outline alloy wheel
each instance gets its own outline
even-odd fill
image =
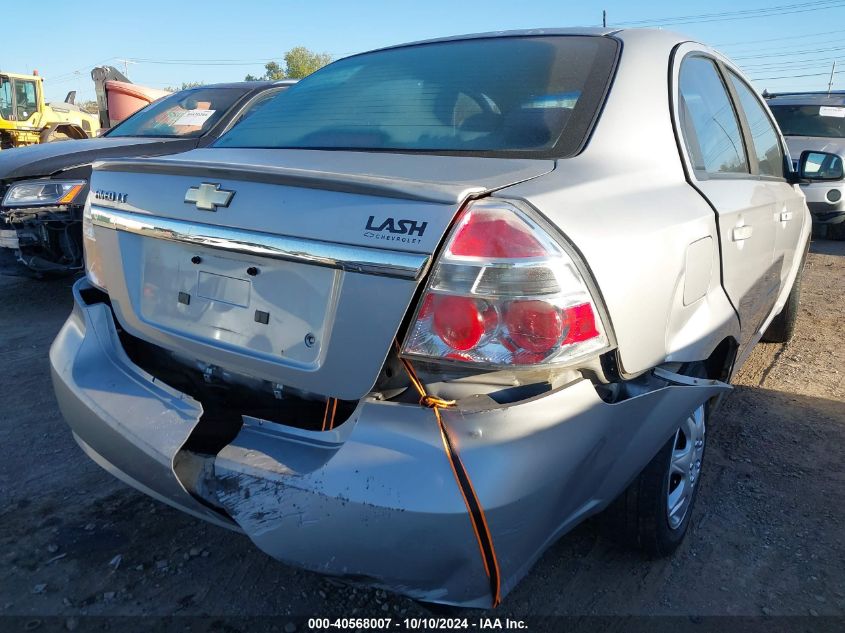
[[[666,500],[667,518],[670,529],[678,529],[683,523],[691,504],[694,491],[699,481],[705,442],[705,405],[701,404],[684,422],[675,434],[668,475],[668,482]]]

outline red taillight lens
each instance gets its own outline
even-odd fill
[[[505,320],[510,338],[517,346],[532,352],[547,352],[559,343],[563,332],[563,320],[557,307],[544,301],[538,300],[520,300],[511,302],[506,309]]]
[[[475,217],[471,211],[464,216],[449,249],[450,254],[458,256],[480,257],[494,259],[543,257],[546,253],[546,249],[531,233],[529,228],[523,223],[515,222],[513,218],[476,214]]]
[[[433,331],[442,341],[452,349],[462,351],[470,349],[476,346],[484,336],[493,332],[498,324],[497,310],[485,301],[466,297],[437,295],[428,295],[431,299],[424,308],[432,315]]]
[[[577,266],[563,245],[531,218],[529,213],[509,202],[487,199],[471,203],[461,217],[443,253],[435,265],[425,293],[402,349],[406,355],[500,367],[510,365],[526,366],[568,362],[606,349],[608,342],[592,296]]]
[[[568,330],[563,344],[571,344],[589,340],[595,337],[599,336],[594,313],[590,304],[581,304],[568,308],[564,311],[566,324]]]
[[[432,304],[433,314],[433,328],[435,333],[450,347],[455,350],[462,351],[470,349],[478,343],[484,333],[484,321],[476,300],[470,298],[453,296],[435,296]]]

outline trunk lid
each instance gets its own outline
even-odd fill
[[[96,164],[91,185],[91,212],[99,251],[108,265],[104,277],[118,320],[132,335],[223,369],[326,396],[358,400],[372,389],[394,338],[437,247],[465,199],[546,174],[554,168],[554,161],[324,151],[205,149],[167,159],[123,160]]]

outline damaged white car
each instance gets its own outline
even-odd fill
[[[56,395],[78,443],[98,464],[149,495],[211,522],[242,532],[266,553],[288,563],[431,602],[480,607],[498,604],[558,537],[605,508],[619,535],[657,556],[671,553],[687,530],[702,471],[708,413],[757,340],[785,341],[791,334],[811,222],[782,138],[765,105],[730,61],[705,46],[664,31],[583,29],[482,34],[399,46],[341,59],[280,94],[209,147],[168,158],[113,160],[96,164],[84,219],[87,278],[74,285],[75,309],[50,350]]]

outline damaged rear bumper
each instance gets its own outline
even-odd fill
[[[203,414],[199,402],[164,385],[130,361],[121,346],[109,305],[83,300],[86,280],[74,285],[75,308],[50,350],[53,379],[60,406],[80,445],[100,465],[138,489],[209,521],[244,531],[264,552],[294,565],[396,591],[421,600],[480,607],[490,606],[489,584],[463,498],[457,488],[432,411],[418,406],[364,399],[347,421],[332,431],[315,432],[246,417],[238,436],[216,455],[200,486],[185,486],[174,470],[174,461]],[[583,380],[511,405],[499,405],[480,397],[477,407],[464,406],[444,411],[444,419],[486,514],[502,573],[502,594],[507,594],[554,539],[610,502],[650,460],[682,420],[701,403],[729,388],[709,380],[681,386],[663,380],[650,390],[613,405],[602,401],[589,381]]]

